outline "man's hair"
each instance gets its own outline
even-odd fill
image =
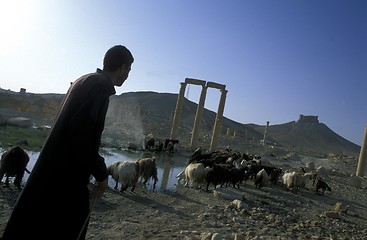
[[[124,64],[126,64],[131,65],[134,61],[134,59],[131,53],[125,46],[120,45],[116,45],[112,47],[106,52],[106,53],[104,57],[103,64],[103,70],[106,71],[111,72],[115,71],[119,68]]]

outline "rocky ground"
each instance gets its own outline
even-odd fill
[[[238,189],[230,187],[215,190],[212,186],[207,193],[204,189],[197,189],[184,186],[178,182],[176,189],[156,192],[147,189],[140,185],[136,188],[134,193],[130,192],[121,193],[111,189],[107,191],[101,199],[97,199],[94,203],[87,235],[87,239],[95,240],[116,239],[284,239],[367,239],[367,204],[366,179],[353,176],[356,165],[355,159],[341,156],[335,156],[328,159],[327,164],[323,163],[324,169],[323,176],[332,189],[323,195],[315,193],[314,187],[311,182],[306,188],[299,191],[288,191],[280,184],[273,186],[266,186],[260,189],[255,188],[251,179]],[[0,196],[0,236],[3,230],[19,192],[1,185]],[[295,162],[283,159],[278,165],[292,167],[296,167]],[[315,162],[316,167],[321,163]]]

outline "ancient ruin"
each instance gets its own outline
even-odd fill
[[[214,150],[217,145],[217,141],[219,134],[221,126],[221,122],[223,115],[226,98],[227,90],[225,89],[225,85],[212,82],[208,82],[201,80],[186,78],[185,82],[181,82],[181,87],[178,96],[173,121],[170,138],[175,139],[177,138],[181,117],[184,95],[187,84],[199,85],[202,86],[202,89],[196,113],[190,145],[190,148],[196,148],[199,131],[202,119],[202,114],[204,107],[207,89],[212,88],[219,89],[221,92],[221,96],[216,115],[210,146],[210,150]]]

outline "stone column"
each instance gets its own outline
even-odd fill
[[[172,128],[171,130],[170,139],[176,139],[178,134],[179,126],[181,118],[182,109],[183,105],[184,95],[186,87],[187,84],[184,82],[180,82],[181,86],[180,91],[178,95],[177,100],[176,107],[174,115]]]
[[[367,126],[366,124],[364,135],[360,152],[358,164],[356,174],[357,176],[364,177],[365,169],[366,169],[367,155]]]
[[[224,89],[221,89],[221,96],[215,121],[214,126],[211,142],[210,147],[210,151],[214,151],[216,149],[217,145],[217,139],[220,132],[221,125],[221,121],[223,116],[224,109],[226,98],[227,93],[228,91]]]
[[[205,103],[205,101],[207,90],[208,87],[203,85],[202,84],[202,89],[199,101],[197,108],[193,130],[190,146],[191,149],[196,148],[198,135],[200,128],[202,119],[202,115]]]
[[[265,126],[263,141],[263,145],[266,145],[267,137],[267,132],[269,125],[269,121],[267,121],[266,128]]]

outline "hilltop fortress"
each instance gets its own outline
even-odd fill
[[[299,118],[297,122],[300,123],[319,123],[318,116],[311,116],[313,115],[307,116],[300,114]]]

